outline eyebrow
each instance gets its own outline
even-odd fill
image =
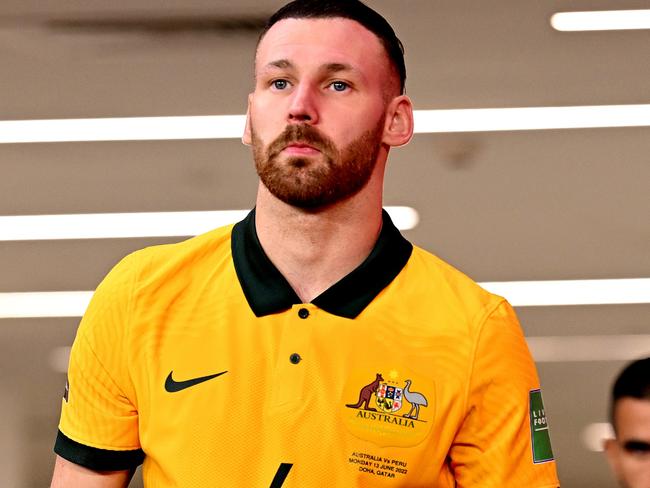
[[[344,71],[357,72],[359,71],[353,67],[354,66],[344,63],[338,63],[334,62],[325,64],[320,68],[324,71],[328,73],[336,73]],[[280,59],[269,62],[263,69],[264,70],[271,68],[286,69],[291,69],[296,68],[290,60],[284,59]]]
[[[284,59],[279,59],[281,60],[277,60],[269,62],[264,68],[271,68],[273,67],[281,69],[293,68],[293,64],[288,60]]]
[[[324,67],[326,72],[333,73],[344,71],[358,71],[351,66],[352,65],[341,63],[327,63]]]

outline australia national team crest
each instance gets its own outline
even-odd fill
[[[381,383],[376,393],[376,403],[380,410],[387,413],[393,413],[399,411],[402,406],[403,389],[399,387],[391,385],[387,383]]]
[[[431,380],[397,368],[382,368],[385,370],[371,375],[368,370],[351,374],[345,387],[341,411],[344,422],[353,435],[375,443],[381,446],[408,446],[417,444],[425,438],[432,426],[434,415],[434,385]]]

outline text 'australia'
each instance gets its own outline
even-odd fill
[[[365,411],[359,411],[356,416],[358,418],[362,418],[368,420],[372,420],[380,422],[384,422],[398,425],[409,428],[416,428],[413,420],[407,418],[403,418],[381,413]]]

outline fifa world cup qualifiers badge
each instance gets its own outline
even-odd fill
[[[547,419],[542,399],[541,389],[529,391],[530,425],[533,460],[534,464],[548,462],[554,460],[550,438]]]

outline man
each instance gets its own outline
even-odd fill
[[[401,44],[384,18],[356,0],[297,0],[273,15],[257,46],[254,90],[249,97],[244,143],[251,145],[260,182],[255,209],[244,221],[175,245],[149,248],[125,258],[100,285],[81,324],[73,347],[58,439],[54,486],[124,486],[132,469],[144,459],[144,482],[153,486],[266,487],[356,486],[507,487],[554,487],[558,486],[536,371],[514,313],[505,300],[489,294],[459,272],[405,240],[382,210],[382,187],[389,148],[406,144],[413,134],[413,106],[404,92],[405,71]]]
[[[613,387],[610,411],[610,420],[614,429],[615,439],[608,439],[605,444],[605,451],[612,469],[623,488],[650,488],[650,357],[631,363],[621,372]]]

